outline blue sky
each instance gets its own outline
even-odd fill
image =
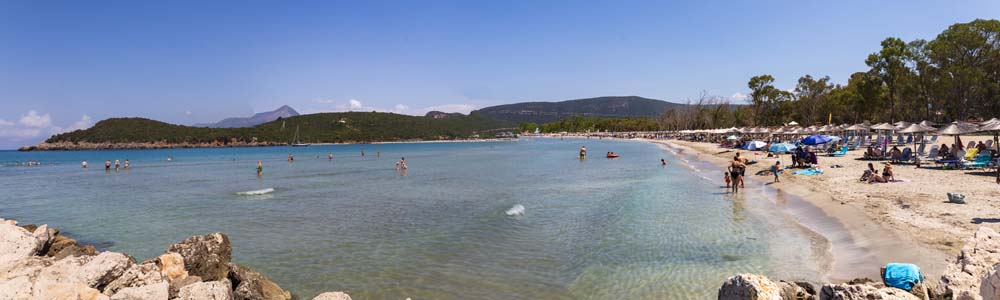
[[[697,98],[701,92],[728,97],[747,92],[746,84],[751,75],[774,74],[779,88],[791,88],[800,75],[828,76],[842,84],[850,73],[867,69],[863,59],[887,36],[931,39],[950,24],[1000,16],[1000,1],[607,1],[181,1],[0,1],[0,149],[35,143],[56,132],[86,127],[108,117],[137,116],[184,124],[215,121],[224,117],[248,115],[287,104],[304,113],[349,110],[385,110],[417,115],[432,109],[463,112],[490,105],[526,101],[553,101],[607,95],[636,95],[678,102]]]

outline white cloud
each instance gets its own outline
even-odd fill
[[[735,102],[744,102],[748,100],[749,99],[749,95],[738,92],[729,96],[729,100]]]
[[[39,114],[37,111],[31,110],[26,114],[21,116],[17,123],[4,120],[0,120],[0,139],[8,139],[18,141],[26,140],[34,138],[47,138],[48,136],[69,131],[88,128],[93,125],[91,117],[87,115],[83,115],[80,120],[74,122],[65,128],[54,125],[50,114]]]
[[[19,121],[20,124],[27,127],[40,128],[48,127],[52,126],[50,114],[39,115],[35,110],[30,110],[27,115],[22,116]]]
[[[92,126],[93,124],[91,118],[87,115],[83,115],[80,120],[77,121],[73,123],[68,127],[63,131],[65,132],[86,129]]]
[[[448,104],[432,106],[423,108],[421,114],[425,114],[431,111],[439,111],[449,113],[457,112],[460,113],[467,114],[473,110],[475,110],[476,106],[472,104],[460,104]]]
[[[333,104],[337,101],[333,99],[323,98],[325,99],[316,99],[312,101],[319,104]]]
[[[402,114],[408,110],[410,108],[406,105],[402,104],[398,104],[396,105],[395,105],[392,111],[393,113]]]
[[[354,99],[350,99],[349,102],[349,109],[356,110],[354,109],[359,109],[363,107],[361,101]]]

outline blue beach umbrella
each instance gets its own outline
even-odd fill
[[[769,151],[779,153],[785,153],[790,152],[796,149],[798,147],[796,146],[791,144],[785,143],[775,143],[777,144],[772,144],[769,149]]]
[[[830,142],[831,140],[829,137],[821,135],[811,135],[801,140],[802,144],[809,145],[815,145],[824,144]]]

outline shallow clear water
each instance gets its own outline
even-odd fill
[[[0,216],[56,227],[81,241],[108,250],[126,252],[141,260],[160,254],[169,245],[188,236],[218,231],[228,234],[234,246],[234,261],[256,268],[283,287],[306,299],[327,290],[346,290],[355,299],[714,299],[722,280],[738,272],[757,272],[785,278],[815,280],[821,275],[813,259],[813,239],[768,200],[750,193],[732,197],[719,188],[721,172],[701,163],[684,164],[675,154],[648,143],[579,139],[524,139],[515,142],[352,145],[259,148],[0,153],[0,187]],[[103,160],[127,159],[132,162],[132,170],[104,172]],[[394,162],[404,155],[411,169],[403,177],[394,170]],[[55,165],[15,168],[10,162],[36,160]],[[518,203],[525,207],[525,215],[511,218],[504,212]],[[580,145],[587,145],[592,157],[582,161],[575,157]],[[236,193],[274,187],[275,192],[263,195],[240,195]],[[264,175],[259,179],[254,171],[258,159],[265,161]],[[623,155],[613,161],[602,157],[609,150]],[[80,169],[79,161],[88,160],[90,169]],[[295,153],[295,163],[286,162],[288,153]],[[658,164],[661,157],[671,162],[666,168]]]

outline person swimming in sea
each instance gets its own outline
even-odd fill
[[[257,176],[261,176],[262,174],[263,169],[262,162],[261,160],[258,160],[256,169],[257,173]]]
[[[380,158],[381,156],[381,152],[379,151],[377,151],[377,158]]]
[[[120,167],[120,160],[116,159],[114,164],[115,168],[115,171],[119,171]]]
[[[83,160],[81,163],[82,168],[86,169],[88,164],[86,160]]]
[[[293,162],[294,160],[294,158],[292,154],[290,153],[288,157],[288,162]]]
[[[331,151],[329,154],[328,152],[328,160],[332,160],[333,159],[333,155]]]
[[[406,162],[405,161],[405,157],[401,157],[401,158],[396,164],[396,169],[399,170],[406,170],[407,168]]]
[[[127,170],[130,168],[130,163],[128,159],[125,159],[124,164],[124,169]]]
[[[587,154],[587,150],[585,146],[582,146],[579,153],[579,157],[581,158],[585,158]]]
[[[105,165],[105,169],[106,171],[110,171],[111,166],[111,162],[110,160],[106,160]]]
[[[661,158],[661,164],[662,166],[666,166],[667,165],[667,161],[666,160]]]

